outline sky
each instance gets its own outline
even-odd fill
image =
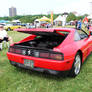
[[[51,12],[49,11],[53,11],[53,13],[57,13],[70,12],[75,11],[79,13],[80,14],[85,14],[85,13],[89,14],[91,10],[90,7],[90,3],[88,2],[92,2],[92,0],[1,0],[0,3],[0,16],[9,16],[9,8],[13,6],[14,7],[16,7],[17,11],[17,15],[23,15],[38,14],[47,14]]]

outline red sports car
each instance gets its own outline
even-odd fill
[[[42,72],[46,71],[52,74],[57,74],[61,71],[70,71],[68,72],[71,77],[74,77],[79,74],[81,67],[83,63],[86,58],[92,51],[92,33],[90,30],[89,35],[84,31],[82,30],[79,31],[75,29],[69,28],[60,28],[44,29],[38,28],[36,29],[17,29],[18,32],[21,32],[31,34],[30,36],[19,42],[15,43],[14,44],[10,46],[9,50],[7,53],[8,58],[10,62],[12,65],[20,67],[37,71],[41,71]]]

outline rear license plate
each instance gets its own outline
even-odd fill
[[[24,65],[31,68],[34,68],[34,61],[32,60],[24,59]]]

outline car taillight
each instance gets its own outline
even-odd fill
[[[9,48],[9,52],[20,54],[22,53],[22,50],[20,49],[18,49],[11,47]]]
[[[19,49],[14,50],[17,51],[15,52],[21,54],[22,51]]]
[[[14,52],[15,50],[15,49],[10,47],[9,50],[9,52]]]
[[[40,57],[47,58],[49,58],[49,53],[44,52],[40,52]]]
[[[9,52],[23,55],[35,57],[48,59],[57,60],[64,60],[64,56],[63,53],[56,52],[52,51],[48,51],[38,50],[28,49],[20,48],[12,47],[12,45],[9,49]]]
[[[63,54],[55,54],[51,53],[50,56],[51,59],[59,60],[63,60],[64,59]]]
[[[41,58],[45,58],[57,60],[64,60],[64,55],[61,53],[55,53],[51,52],[53,53],[49,52],[40,52],[40,56]]]

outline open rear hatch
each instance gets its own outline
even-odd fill
[[[20,32],[25,33],[37,35],[41,35],[39,36],[43,35],[46,36],[44,35],[50,36],[54,36],[54,35],[58,36],[59,34],[58,35],[55,29],[48,29],[38,28],[34,29],[36,28],[33,28],[29,29],[16,29],[14,30]],[[64,36],[64,34],[60,34],[63,36]]]
[[[31,40],[24,42],[16,44],[15,43],[16,46],[27,47],[33,48],[46,49],[54,49],[52,48],[56,47],[61,44],[66,37],[63,33],[59,33],[54,29],[44,29],[38,28],[36,29],[17,29],[15,30],[19,32],[26,33],[36,35],[36,37],[32,40]]]

